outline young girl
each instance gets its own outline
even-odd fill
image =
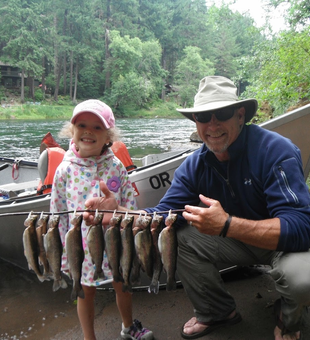
[[[54,212],[78,210],[85,210],[85,202],[88,198],[100,196],[99,181],[104,181],[110,190],[114,192],[119,204],[133,210],[137,208],[133,189],[124,165],[114,155],[110,148],[117,135],[114,116],[111,108],[101,101],[90,99],[79,104],[75,107],[71,120],[71,124],[62,130],[62,136],[66,130],[72,138],[69,149],[65,154],[63,161],[57,168],[52,189],[50,211]],[[116,293],[116,301],[122,321],[121,338],[130,339],[148,340],[153,339],[153,333],[143,327],[139,321],[132,319],[132,293],[122,291],[122,282],[117,283],[113,281],[105,253],[103,264],[104,279],[100,278],[93,280],[95,268],[92,262],[86,240],[88,228],[83,221],[82,234],[84,253],[81,281],[85,297],[77,299],[77,310],[85,340],[96,340],[94,328],[94,316],[95,312],[94,301],[97,286],[111,282]],[[64,250],[62,258],[62,270],[67,273],[69,269],[65,249],[65,235],[72,226],[70,222],[74,214],[65,214],[60,216],[59,230]]]

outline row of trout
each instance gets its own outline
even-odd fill
[[[89,228],[87,236],[87,241],[92,261],[95,266],[94,280],[105,277],[102,268],[104,251],[106,251],[109,265],[115,282],[123,282],[123,291],[132,291],[132,286],[140,284],[140,270],[144,271],[150,280],[149,292],[158,293],[160,278],[163,268],[167,276],[166,291],[176,290],[176,281],[175,277],[177,253],[177,239],[174,224],[177,218],[176,214],[170,213],[163,222],[163,216],[157,215],[152,216],[141,215],[134,221],[133,215],[113,215],[105,233],[102,225],[103,213],[98,213],[95,217],[93,223]],[[59,215],[45,215],[41,216],[30,214],[24,223],[25,227],[23,238],[24,252],[30,269],[34,271],[40,281],[53,280],[53,292],[61,288],[67,288],[67,283],[61,272],[61,261],[63,249],[58,227],[59,221]],[[69,267],[69,276],[73,282],[71,297],[74,301],[77,297],[84,298],[84,293],[80,282],[84,252],[81,233],[82,215],[75,215],[71,222],[73,227],[66,233],[65,244]]]

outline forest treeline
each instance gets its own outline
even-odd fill
[[[254,97],[258,99],[261,106],[266,105],[272,109],[272,115],[282,114],[289,106],[309,99],[310,67],[309,59],[310,45],[309,23],[310,9],[308,0],[269,0],[268,5],[271,12],[282,4],[287,3],[286,19],[288,23],[288,29],[276,34],[266,27],[258,29],[249,15],[242,15],[229,9],[228,4],[207,6],[205,0],[50,0],[0,0],[0,60],[20,68],[22,72],[21,102],[28,98],[44,98],[46,90],[57,102],[61,96],[68,96],[73,102],[87,98],[101,98],[117,111],[128,105],[139,108],[150,107],[160,100],[172,101],[181,106],[191,106],[200,79],[207,75],[222,75],[233,79],[238,86],[241,96]],[[41,89],[34,87],[34,79],[40,80]],[[24,80],[26,76],[28,81],[26,88]]]

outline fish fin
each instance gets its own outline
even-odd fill
[[[94,276],[93,274],[93,278],[95,281],[99,278],[104,279],[105,277],[104,272],[103,271],[99,272],[99,273],[95,271]]]
[[[78,292],[78,296],[83,299],[85,298],[85,296],[83,288],[80,288],[82,289]]]
[[[84,291],[81,285],[82,284],[76,284],[76,282],[73,282],[73,286],[71,294],[71,298],[73,301],[77,299],[78,297],[84,299],[85,297]]]
[[[152,293],[158,294],[159,290],[159,281],[156,282],[158,283],[154,283],[152,282],[148,289],[148,291],[149,293],[154,292]]]
[[[43,274],[45,278],[45,279],[49,281],[53,279],[53,273],[51,271],[47,272],[45,271]]]
[[[43,274],[44,280],[45,281],[51,281],[52,277],[46,274]]]
[[[73,301],[77,300],[77,295],[75,290],[73,289],[71,293],[71,300]]]
[[[131,294],[132,290],[132,286],[128,284],[123,283],[122,287],[122,291],[125,292],[130,292]]]
[[[141,283],[140,273],[135,274],[137,275],[131,275],[130,278],[130,283],[132,286],[135,285],[140,285]]]
[[[53,287],[53,292],[54,292],[58,291],[61,286],[60,284],[60,280],[54,280]]]
[[[40,282],[44,282],[46,280],[45,276],[41,275],[36,274],[38,275],[37,276]]]
[[[85,297],[84,291],[82,287],[80,289],[76,290],[73,288],[71,295],[71,299],[74,300],[78,299],[76,298],[78,297],[84,299]]]
[[[118,275],[113,276],[113,280],[117,283],[120,282],[124,282],[124,281],[121,275],[120,274]]]
[[[167,282],[166,289],[166,291],[176,291],[177,289],[176,282],[174,281],[172,282]]]
[[[113,279],[116,282],[120,282],[124,283],[124,281],[123,277],[121,273],[121,268],[120,266],[118,271],[116,270],[115,269],[114,274],[112,271]]]

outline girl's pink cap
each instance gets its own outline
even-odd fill
[[[102,122],[107,129],[114,128],[115,126],[115,120],[114,115],[111,108],[103,102],[99,100],[94,99],[90,99],[80,103],[74,108],[72,117],[70,121],[73,125],[78,115],[82,113],[89,112],[94,114],[101,119]]]

